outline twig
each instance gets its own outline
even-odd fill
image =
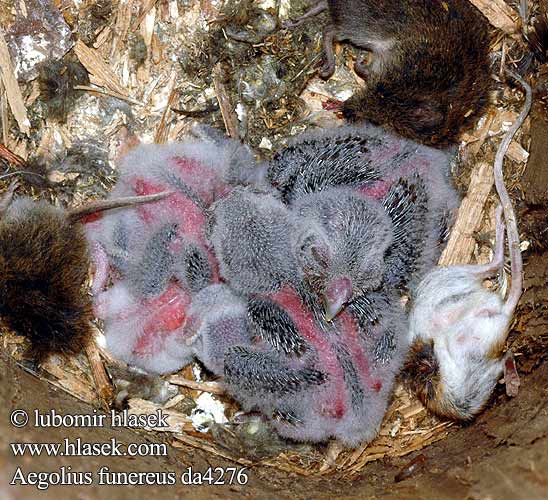
[[[168,138],[169,129],[168,122],[168,118],[171,112],[171,109],[177,100],[178,94],[175,83],[176,83],[176,76],[173,72],[167,87],[171,89],[170,90],[167,104],[162,116],[155,134],[154,142],[158,144],[162,144],[166,142]]]
[[[83,85],[75,85],[74,88],[76,90],[80,90],[87,91],[104,95],[114,97],[118,99],[123,100],[132,104],[140,106],[145,106],[145,104],[132,98],[114,91],[109,90],[98,87],[87,86]]]
[[[21,132],[28,135],[30,131],[30,122],[28,118],[27,113],[22,94],[16,79],[7,44],[5,40],[3,29],[0,26],[0,75],[4,84],[9,105]]]
[[[221,111],[223,121],[229,137],[239,139],[238,120],[227,92],[222,82],[223,78],[223,74],[220,62],[219,63],[213,68],[213,75],[214,87]]]
[[[10,150],[2,144],[0,144],[0,156],[4,159],[9,163],[15,166],[23,168],[27,168],[27,164],[25,160],[21,157]]]
[[[92,375],[98,394],[106,411],[108,412],[112,403],[114,395],[114,391],[108,375],[105,368],[99,351],[94,341],[90,341],[86,346],[85,351],[89,362]],[[96,326],[92,325],[92,327],[95,331]]]
[[[176,375],[169,377],[169,382],[172,384],[181,386],[200,391],[207,392],[213,394],[220,395],[226,393],[223,387],[220,383],[214,382],[199,382],[193,381]]]
[[[313,66],[320,57],[322,57],[322,53],[319,53],[313,57],[293,78],[289,81],[293,82],[298,79],[301,75],[303,73],[308,70],[311,66]]]

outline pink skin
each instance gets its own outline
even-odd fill
[[[184,234],[184,236],[194,241],[205,244],[204,229],[206,221],[206,217],[202,209],[195,204],[193,200],[181,193],[176,192],[162,200],[154,203],[140,206],[137,210],[145,223],[149,223],[155,220],[158,209],[176,214],[179,220],[185,223],[179,228]],[[159,184],[155,184],[141,179],[137,179],[133,181],[134,189],[138,195],[151,194],[164,191],[166,187]]]
[[[132,352],[138,356],[148,355],[159,352],[162,348],[164,342],[159,342],[174,334],[182,336],[181,329],[186,317],[186,312],[190,304],[190,295],[173,282],[160,296],[140,302],[129,307],[112,317],[116,320],[121,321],[135,319],[136,316],[142,319],[144,323],[141,334]],[[97,306],[99,317],[102,311],[100,302]]]
[[[150,224],[156,219],[158,210],[163,210],[174,214],[185,223],[180,225],[178,237],[172,243],[170,248],[174,252],[180,251],[182,240],[190,241],[206,248],[215,281],[219,280],[218,269],[218,264],[211,250],[206,242],[204,231],[206,217],[202,210],[189,198],[180,193],[176,192],[164,199],[152,203],[140,205],[136,209],[144,223]],[[96,274],[92,290],[95,294],[104,288],[109,275],[109,266],[108,259],[103,249],[97,243],[92,250],[92,255],[96,268]],[[169,186],[157,183],[153,183],[140,178],[136,178],[131,181],[135,194],[141,196],[159,193],[169,189]],[[82,221],[89,224],[98,223],[102,216],[100,212],[85,217]]]
[[[149,355],[160,351],[167,337],[173,335],[182,335],[181,328],[185,321],[186,313],[190,304],[190,298],[189,294],[175,284],[171,284],[160,296],[152,299],[143,301],[143,314],[147,319],[143,327],[143,333],[138,340],[133,349],[133,353],[138,356]]]
[[[415,172],[422,174],[427,172],[430,167],[430,161],[419,155],[413,155],[408,161],[401,164],[399,168],[383,179],[361,187],[357,189],[357,192],[367,197],[376,199],[380,201],[385,197],[395,180],[401,177],[408,176]],[[371,151],[371,157],[373,162],[378,163],[389,161],[396,156],[399,151],[400,146],[393,140],[386,149],[376,148]]]
[[[185,222],[179,226],[179,238],[199,245],[206,251],[212,272],[212,282],[219,282],[219,266],[218,262],[205,238],[204,230],[206,222],[206,216],[201,208],[196,205],[193,200],[180,193],[176,192],[165,199],[154,203],[154,204],[143,205],[138,208],[143,221],[150,223],[155,219],[159,204],[164,204],[163,209],[176,214],[179,220]],[[142,179],[136,179],[133,183],[135,192],[140,195],[151,194],[164,191],[166,187],[159,184],[154,184]],[[177,252],[178,248],[175,247],[172,249]]]
[[[383,199],[387,194],[389,190],[393,183],[393,181],[385,180],[381,180],[365,186],[363,186],[357,189],[357,193],[366,197],[367,198],[372,198],[379,201]]]
[[[178,171],[180,179],[197,193],[205,204],[208,206],[219,197],[219,195],[225,194],[228,187],[220,180],[217,172],[213,169],[195,160],[182,157],[176,157],[172,158],[174,168]]]
[[[191,299],[189,292],[173,282],[160,296],[144,300],[121,311],[116,316],[116,320],[132,319],[136,316],[140,318],[143,324],[142,331],[134,347],[133,354],[138,357],[150,356],[163,350],[167,339],[174,335],[182,336]],[[199,245],[206,253],[212,272],[212,281],[216,283],[220,280],[218,262],[206,241],[204,230],[206,221],[206,216],[201,206],[184,194],[176,191],[165,199],[135,208],[144,224],[153,224],[161,213],[172,214],[175,220],[180,222],[178,236],[170,245],[170,251],[176,253],[180,251],[184,241]],[[207,207],[216,199],[228,193],[229,187],[220,180],[217,173],[212,169],[195,160],[174,156],[169,163],[174,173],[198,195]],[[110,272],[110,265],[105,251],[99,244],[91,250],[97,270],[92,292],[97,295],[105,286]],[[171,188],[167,183],[150,181],[139,176],[127,179],[135,194],[142,195],[155,194]],[[97,314],[100,317],[103,307],[99,295],[95,306]],[[92,223],[100,219],[100,215],[90,217],[86,222]]]
[[[163,209],[177,215],[178,219],[184,223],[180,225],[179,232],[179,237],[185,240],[199,245],[206,251],[212,271],[214,283],[219,281],[219,265],[217,260],[205,237],[204,230],[206,222],[206,216],[201,208],[199,207],[189,198],[180,193],[175,193],[164,199],[154,204],[142,205],[139,209],[141,217],[145,222],[152,222],[156,216],[155,210],[159,209],[157,203],[164,203]],[[152,194],[165,190],[164,186],[151,183],[138,178],[134,183],[134,189],[139,195]],[[179,249],[175,247],[172,250],[176,251]]]
[[[111,315],[111,320],[118,321],[137,321],[143,325],[132,353],[137,357],[144,357],[156,354],[163,350],[166,339],[174,335],[183,338],[183,327],[185,323],[187,312],[191,302],[191,297],[187,292],[175,283],[171,283],[165,291],[157,297],[132,304],[116,314]],[[95,300],[95,314],[99,317],[104,317],[107,312],[103,309],[108,305],[101,301],[101,295]]]
[[[332,387],[336,389],[335,394],[326,395],[326,400],[322,406],[322,410],[326,416],[337,419],[343,418],[346,412],[346,401],[347,397],[343,371],[337,360],[335,353],[325,337],[317,328],[313,317],[310,311],[305,308],[300,298],[293,288],[286,287],[269,297],[282,307],[290,316],[303,338],[311,344],[317,350],[320,361],[320,366],[329,372],[329,377]]]
[[[340,277],[335,279],[329,284],[324,296],[326,314],[326,318],[329,322],[338,315],[352,296],[352,283],[350,279],[346,277]]]
[[[195,243],[201,247],[206,251],[212,272],[212,278],[213,282],[219,282],[219,266],[218,262],[205,238],[204,230],[206,222],[206,216],[202,209],[195,204],[194,201],[180,193],[175,193],[164,200],[155,203],[164,203],[163,209],[177,215],[178,220],[183,221],[179,228],[178,240],[182,240]],[[135,183],[135,190],[141,194],[151,194],[166,189],[161,186],[157,185],[138,179]],[[146,206],[144,205],[139,208],[141,216],[145,222],[152,222],[156,215],[157,206]],[[173,252],[181,249],[174,246]]]
[[[371,161],[377,164],[381,164],[394,159],[398,154],[400,150],[401,146],[397,140],[390,140],[381,146],[377,146],[370,151]]]
[[[170,251],[175,252],[180,252],[183,240],[195,242],[206,249],[213,273],[214,280],[218,282],[218,264],[211,250],[206,244],[204,232],[206,217],[202,210],[198,207],[188,197],[175,193],[163,200],[136,208],[144,222],[150,224],[157,218],[157,212],[159,208],[177,215],[180,220],[185,222],[180,225],[178,236],[170,245]],[[92,255],[96,268],[96,274],[92,290],[94,294],[103,289],[106,284],[110,271],[110,265],[105,251],[98,243],[92,249]],[[139,195],[153,194],[164,191],[167,186],[155,185],[138,178],[134,183],[134,190]],[[88,223],[94,223],[101,218],[95,217]]]
[[[420,174],[428,173],[427,172],[430,167],[430,162],[423,156],[419,155],[415,155],[405,163],[402,163],[399,168],[395,174],[399,176],[405,176],[409,175],[414,172],[418,172]]]
[[[504,358],[504,379],[506,387],[506,392],[508,396],[513,397],[517,396],[519,390],[520,384],[520,379],[517,370],[514,357],[512,351],[508,350]]]
[[[358,327],[353,317],[348,312],[344,311],[339,316],[339,327],[344,336],[344,342],[351,355],[354,366],[356,367],[364,387],[370,387],[374,392],[379,392],[382,387],[382,382],[379,378],[372,379],[369,362],[360,344]]]

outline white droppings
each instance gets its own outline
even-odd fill
[[[272,150],[273,145],[271,141],[268,138],[264,137],[263,137],[259,145],[259,148],[264,149]]]
[[[48,53],[49,40],[48,42],[42,34],[40,34],[37,40],[30,35],[24,36],[21,40],[20,49],[18,53],[19,57],[16,62],[15,70],[16,76],[21,73],[25,73],[29,71],[34,67],[46,60]]]
[[[202,393],[196,400],[197,407],[191,413],[190,418],[195,429],[199,432],[207,432],[210,425],[214,423],[223,424],[228,422],[224,412],[225,410],[224,405],[213,397],[210,393]]]
[[[243,103],[238,103],[235,109],[235,111],[239,121],[242,123],[247,116],[247,113],[245,107],[241,104]]]

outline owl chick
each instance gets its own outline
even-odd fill
[[[258,410],[270,418],[280,435],[300,441],[325,441],[333,436],[349,447],[369,441],[377,434],[389,400],[395,375],[399,369],[406,349],[405,317],[394,294],[384,292],[374,292],[354,302],[333,321],[329,323],[322,318],[321,306],[313,296],[286,286],[272,295],[251,297],[248,312],[249,328],[254,340],[251,345],[236,345],[227,350],[224,359],[225,384],[232,395],[246,410]]]
[[[359,127],[347,127],[311,134],[295,139],[291,145],[277,153],[268,166],[268,177],[305,227],[298,249],[302,271],[318,294],[324,297],[330,318],[355,296],[376,286],[364,268],[382,258],[385,283],[407,290],[415,285],[426,270],[432,267],[441,251],[440,236],[457,199],[447,179],[451,155],[401,138],[371,125]],[[381,207],[387,216],[381,224],[378,213]],[[383,234],[390,230],[392,235],[388,241]],[[376,206],[377,222],[371,220]],[[389,229],[379,232],[381,226]],[[365,218],[364,211],[371,215]]]
[[[214,137],[215,140],[190,141],[182,144],[141,146],[132,151],[122,160],[120,177],[111,195],[122,193],[147,194],[169,189],[173,192],[160,202],[154,203],[145,209],[114,213],[88,224],[88,235],[93,246],[96,266],[95,307],[98,316],[104,320],[107,345],[113,354],[128,363],[157,373],[175,371],[189,362],[194,354],[191,347],[185,343],[185,323],[194,297],[208,286],[219,282],[218,263],[206,236],[207,213],[211,204],[227,195],[231,191],[233,184],[246,176],[245,171],[254,167],[250,153],[239,143]],[[112,287],[103,292],[110,276]]]
[[[372,264],[369,270],[373,291],[356,298],[331,321],[326,321],[322,303],[303,278],[297,254],[299,236],[303,225],[308,228],[308,218],[291,211],[271,194],[242,189],[237,189],[213,206],[211,238],[220,263],[221,274],[245,300],[245,314],[225,321],[214,320],[222,326],[217,332],[224,332],[225,324],[235,325],[230,335],[222,333],[223,340],[210,342],[208,358],[216,371],[222,356],[224,381],[230,394],[248,410],[258,410],[271,419],[281,435],[302,441],[320,441],[335,437],[350,445],[369,440],[376,435],[389,398],[394,377],[400,366],[406,347],[405,326],[406,320],[395,289],[383,286],[383,264]],[[392,224],[382,205],[375,201],[357,197],[350,190],[340,204],[353,203],[362,210],[357,218],[365,217],[369,221],[373,236],[390,241]],[[325,209],[337,209],[341,193],[335,192],[333,198],[325,197]],[[239,332],[231,346],[235,331]]]

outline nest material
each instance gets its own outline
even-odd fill
[[[263,9],[267,26],[254,25],[251,18],[240,19],[242,1],[221,10],[217,3],[192,1],[183,11],[177,1],[102,2],[102,14],[94,17],[90,32],[90,1],[64,2],[62,12],[68,25],[80,35],[72,52],[90,74],[90,83],[79,87],[82,95],[74,101],[63,124],[50,118],[40,106],[38,84],[17,82],[1,30],[0,35],[0,70],[4,76],[0,91],[1,142],[24,159],[69,150],[81,144],[95,144],[110,161],[101,168],[77,169],[72,162],[49,166],[47,174],[52,182],[45,195],[50,201],[77,204],[90,197],[100,197],[113,186],[115,160],[133,135],[158,142],[176,141],[188,131],[196,113],[204,120],[259,148],[266,156],[288,136],[313,125],[332,126],[339,118],[329,109],[329,100],[346,99],[361,81],[352,72],[351,49],[339,47],[339,66],[334,77],[325,83],[315,76],[320,44],[320,30],[315,25],[295,33],[268,28],[268,18],[277,15],[273,8]],[[409,454],[447,436],[457,424],[440,420],[427,412],[420,402],[398,385],[378,437],[370,444],[354,450],[340,450],[337,445],[308,447],[306,451],[289,446],[284,452],[259,460],[239,455],[215,442],[210,433],[196,433],[187,413],[177,410],[183,397],[197,398],[202,390],[219,393],[219,386],[193,381],[191,367],[167,379],[179,393],[162,406],[169,415],[169,428],[160,429],[174,447],[196,447],[246,466],[256,463],[307,476],[328,474],[336,471],[345,476],[358,475],[369,461]],[[461,150],[462,164],[454,179],[466,195],[449,247],[442,258],[444,263],[486,261],[490,258],[488,245],[477,245],[477,234],[491,234],[494,202],[491,188],[494,151],[507,125],[516,118],[521,95],[507,90],[500,94],[476,129],[464,135]],[[41,366],[37,374],[76,397],[96,407],[100,401],[88,364],[82,356],[66,360],[54,357]],[[473,0],[501,33],[492,49],[508,61],[508,53],[523,51],[522,42],[510,35],[518,30],[517,15],[503,0]],[[515,192],[527,159],[527,126],[510,147],[506,169],[509,192]],[[25,340],[3,329],[3,347],[21,360]],[[153,413],[159,405],[141,399],[129,399],[131,413]],[[224,402],[229,420],[239,410],[231,400],[217,394]],[[5,28],[22,19],[12,9]],[[287,2],[280,2],[280,17],[288,18]]]

